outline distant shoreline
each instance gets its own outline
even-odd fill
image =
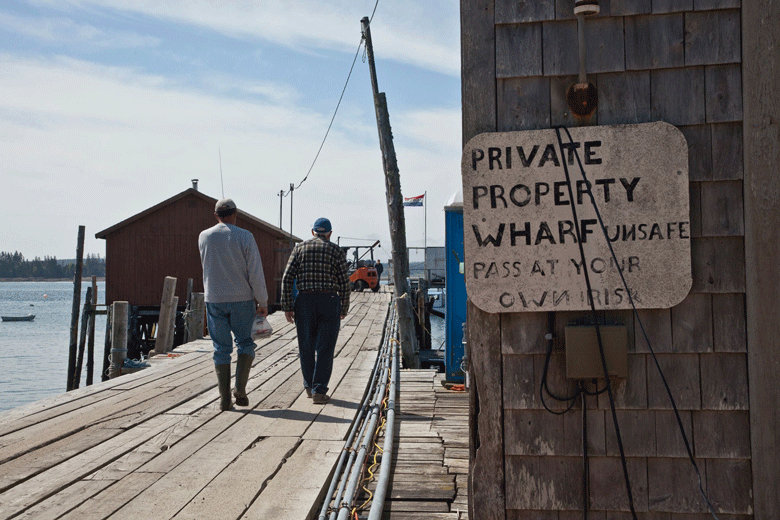
[[[62,281],[69,282],[74,280],[71,278],[46,278],[24,277],[18,278],[0,278],[0,282],[64,282]],[[91,277],[83,277],[81,282],[91,282]],[[96,281],[105,281],[105,277],[97,277]]]

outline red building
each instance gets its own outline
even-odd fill
[[[96,238],[106,239],[106,304],[116,301],[128,301],[130,305],[147,306],[160,306],[165,276],[177,277],[176,294],[182,307],[186,301],[188,279],[193,279],[193,292],[203,292],[202,271],[197,241],[200,232],[216,224],[213,213],[217,199],[205,195],[192,187],[166,200],[96,234]],[[281,298],[281,277],[289,255],[291,242],[298,243],[300,239],[283,230],[245,212],[239,208],[237,225],[252,232],[256,240],[262,260],[269,296],[269,307],[274,308]]]

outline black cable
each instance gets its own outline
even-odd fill
[[[539,392],[541,402],[545,410],[556,415],[563,415],[572,409],[580,392],[578,387],[577,391],[571,397],[561,397],[557,396],[551,392],[547,384],[547,375],[552,352],[552,338],[548,342],[548,347],[545,360]],[[555,400],[561,402],[570,402],[566,409],[562,411],[555,411],[548,407],[545,401],[543,389],[547,394]]]
[[[579,394],[579,386],[575,394],[569,397],[560,397],[551,392],[547,383],[547,377],[552,353],[554,333],[554,312],[547,312],[548,324],[548,332],[546,336],[548,342],[546,355],[539,390],[540,399],[544,409],[551,413],[558,415],[562,415],[571,410],[574,405]],[[556,401],[563,402],[567,402],[571,401],[565,410],[561,411],[554,411],[548,407],[544,398],[544,391]]]
[[[633,519],[637,520],[625,454],[614,402],[614,397],[611,386],[602,339],[595,306],[595,302],[592,296],[590,279],[587,268],[583,268],[585,278],[588,297],[594,322],[603,372],[606,384],[607,393],[609,397],[611,412],[619,449],[631,514]],[[586,260],[581,238],[579,222],[577,215],[574,195],[566,160],[564,159],[563,164],[571,203],[575,232],[582,262],[586,267]],[[560,127],[555,127],[556,133],[558,139],[561,156],[566,157],[560,133]],[[591,195],[592,199],[592,190],[587,190]],[[573,141],[569,135],[570,140],[573,146]],[[575,148],[575,155],[579,158]],[[584,178],[584,168],[582,172]]]
[[[589,502],[589,462],[588,455],[587,418],[586,395],[591,395],[586,392],[584,386],[584,381],[580,380],[579,383],[581,399],[582,415],[582,442],[583,464],[582,486],[583,490],[583,519],[588,520]]]
[[[305,176],[294,189],[299,189],[302,184],[306,181],[313,168],[316,163],[330,131],[343,98],[356,62],[360,53],[360,49],[363,44],[364,39],[361,35],[361,39],[356,52],[343,88],[332,117],[322,141],[311,165]],[[376,0],[370,19],[371,22],[378,6],[379,0]],[[285,197],[293,191],[293,188],[284,192],[283,196]]]
[[[697,475],[700,492],[705,501],[712,516],[717,520],[718,517],[704,490],[700,471],[694,457],[675,401],[670,388],[661,368],[651,343],[639,316],[622,269],[617,269],[623,285],[627,292],[633,315],[639,324],[641,331],[650,351],[663,384],[673,408],[675,415],[686,449],[688,456]],[[618,265],[616,256],[599,210],[591,190],[587,191],[594,209],[601,229],[605,237],[612,258],[616,265]],[[579,155],[575,149],[574,154],[576,158],[584,181],[589,185]],[[561,128],[565,130],[571,144],[573,140],[567,127],[557,127],[556,132]],[[558,135],[560,144],[560,133]],[[572,198],[572,206],[574,202]]]

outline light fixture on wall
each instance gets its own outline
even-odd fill
[[[579,67],[579,81],[568,88],[567,93],[567,103],[571,111],[576,115],[582,117],[590,116],[595,110],[598,103],[598,99],[596,87],[587,80],[586,67],[586,55],[584,29],[585,17],[598,14],[600,10],[597,0],[575,0],[574,13],[577,17],[578,33]]]

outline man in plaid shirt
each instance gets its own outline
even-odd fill
[[[326,404],[330,398],[327,394],[329,381],[332,371],[334,352],[341,321],[348,313],[350,301],[350,285],[345,254],[342,249],[330,241],[332,230],[330,220],[320,217],[314,224],[312,231],[313,238],[296,245],[290,257],[282,279],[282,309],[288,322],[296,324],[302,374],[306,394],[317,404]],[[297,288],[298,296],[293,300],[293,285]]]

